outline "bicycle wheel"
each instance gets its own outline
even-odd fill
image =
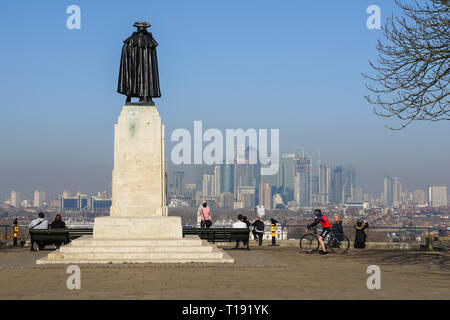
[[[315,235],[311,234],[306,234],[302,236],[300,240],[300,250],[306,253],[312,253],[317,250],[318,250],[319,244],[318,238]]]
[[[350,246],[350,242],[348,238],[343,234],[337,234],[329,241],[328,245],[331,249],[333,253],[335,253],[342,254],[347,252]]]

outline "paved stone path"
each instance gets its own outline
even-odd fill
[[[68,275],[64,266],[34,266],[31,259],[47,252],[40,252],[33,256],[21,249],[15,250],[0,250],[0,299],[7,299],[450,299],[450,253],[442,253],[369,250],[359,251],[353,250],[344,255],[335,255],[301,254],[296,247],[265,247],[249,250],[227,251],[237,260],[237,266],[218,266],[201,267],[194,265],[175,266],[171,265],[161,266],[148,265],[136,267],[132,265],[118,267],[114,266],[81,267],[81,290],[70,290],[65,286]],[[366,281],[369,276],[366,272],[367,267],[374,264],[381,268],[381,290],[367,290]]]

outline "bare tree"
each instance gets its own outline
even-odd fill
[[[415,120],[428,120],[433,121],[450,120],[449,90],[450,70],[450,0],[428,0],[424,3],[415,2],[410,5],[404,4],[396,0],[396,4],[403,10],[404,17],[390,17],[383,28],[384,37],[387,42],[378,41],[377,49],[378,53],[377,65],[369,61],[375,75],[362,74],[371,82],[365,86],[374,94],[365,97],[374,107],[375,114],[388,118],[394,117],[400,119],[402,123],[399,128],[387,127],[394,130],[402,129]]]

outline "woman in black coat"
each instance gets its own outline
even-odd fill
[[[365,221],[358,220],[354,227],[355,227],[355,237],[354,248],[365,248],[365,244],[367,236],[364,230],[369,227],[369,224]]]

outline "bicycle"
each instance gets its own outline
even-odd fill
[[[333,234],[333,232],[329,232],[329,234],[325,237],[324,242],[327,249],[331,249],[333,253],[343,254],[347,252],[350,246],[350,242],[347,236],[343,234]],[[300,240],[300,248],[302,252],[309,253],[313,253],[318,250],[320,245],[318,237],[319,237],[319,233],[316,227],[309,228],[310,232],[303,235]]]

